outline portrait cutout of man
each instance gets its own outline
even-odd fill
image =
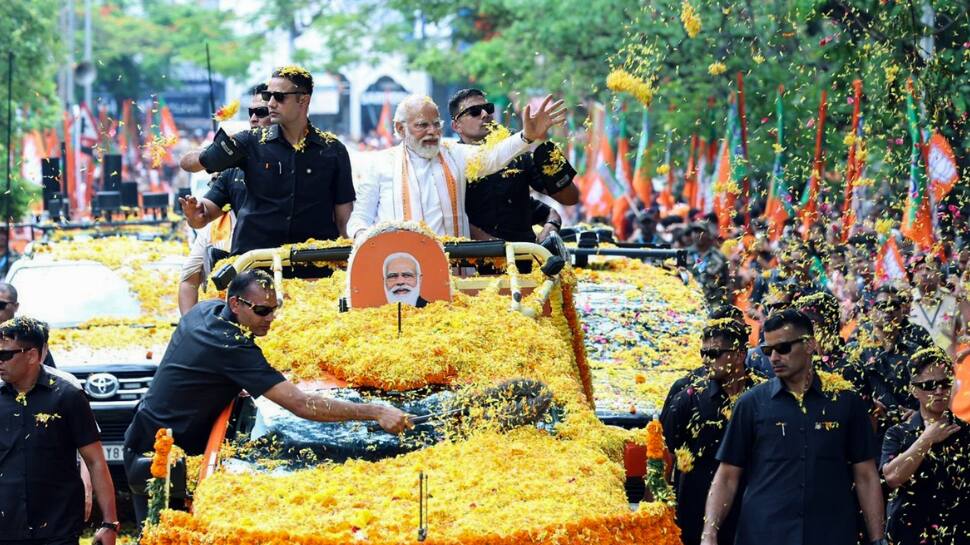
[[[420,264],[414,256],[405,252],[398,252],[388,255],[383,264],[383,272],[384,286],[387,302],[392,304],[401,303],[420,308],[427,306],[427,301],[420,296],[421,284],[421,271]]]

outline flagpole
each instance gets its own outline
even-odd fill
[[[737,74],[738,90],[738,111],[740,119],[741,136],[742,152],[746,162],[748,159],[747,132],[747,126],[745,108],[743,74],[740,70]],[[749,231],[751,218],[750,207],[750,178],[747,174],[747,168],[743,183],[743,194],[742,198],[745,211],[745,228]]]
[[[855,222],[855,216],[853,208],[853,196],[855,183],[859,175],[859,170],[856,160],[858,145],[857,139],[861,105],[862,83],[860,79],[853,80],[854,98],[851,131],[853,138],[849,149],[846,173],[846,182],[842,215],[842,242],[847,243],[852,228]]]
[[[208,42],[205,42],[206,57],[208,81],[209,91],[210,113],[212,117],[211,121],[213,133],[217,132],[218,127],[217,122],[214,117],[216,111],[215,104],[214,90],[212,76],[211,62]]]
[[[821,95],[818,116],[813,165],[813,169],[809,180],[808,195],[808,199],[803,208],[803,240],[809,240],[809,230],[817,215],[817,201],[824,161],[822,147],[824,140],[824,130],[827,108],[827,90],[823,89]]]
[[[7,133],[6,137],[7,155],[6,184],[5,215],[6,219],[6,240],[4,252],[5,257],[4,264],[4,272],[9,269],[10,255],[10,246],[11,224],[10,215],[11,203],[13,196],[11,189],[12,173],[11,169],[12,163],[12,80],[14,65],[14,54],[11,50],[8,54],[8,72],[7,89],[8,93],[7,108]]]

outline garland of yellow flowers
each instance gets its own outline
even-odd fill
[[[476,153],[467,161],[465,171],[466,178],[469,183],[475,182],[481,179],[484,175],[484,157],[501,142],[512,135],[510,131],[506,126],[493,122],[489,126],[489,132],[483,141]]]
[[[662,426],[659,420],[655,419],[646,426],[646,443],[647,473],[645,477],[645,484],[650,493],[653,500],[670,504],[674,503],[675,496],[670,485],[665,478],[664,456],[666,451]]]
[[[166,509],[169,503],[170,473],[173,446],[174,442],[171,429],[167,428],[161,428],[156,433],[154,445],[154,451],[150,470],[152,477],[147,483],[148,501],[148,511],[146,520],[148,524],[158,524],[160,515],[163,509]]]

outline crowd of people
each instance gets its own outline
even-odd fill
[[[660,417],[671,454],[683,543],[886,543],[970,543],[968,428],[950,412],[954,366],[961,361],[970,314],[967,236],[960,234],[940,252],[909,251],[905,278],[878,278],[873,262],[880,234],[862,227],[845,245],[822,221],[803,238],[792,226],[774,240],[757,220],[738,221],[734,231],[724,233],[715,218],[693,209],[676,212],[639,202],[640,213],[627,218],[633,243],[688,248],[690,267],[712,312],[701,337],[702,366],[674,383]],[[310,125],[307,113],[314,78],[301,67],[276,68],[267,83],[252,88],[249,129],[231,135],[220,129],[209,146],[183,154],[179,165],[188,172],[206,171],[216,175],[205,196],[180,199],[189,226],[202,230],[183,272],[179,294],[181,320],[126,434],[124,461],[139,523],[145,518],[149,459],[145,458],[158,428],[169,428],[188,456],[203,453],[206,435],[219,411],[242,390],[269,398],[298,416],[316,420],[373,420],[391,434],[410,426],[407,414],[384,406],[346,403],[300,391],[270,366],[253,339],[268,333],[278,305],[269,275],[256,270],[237,275],[223,300],[198,301],[198,291],[217,257],[315,239],[357,238],[381,221],[417,221],[441,236],[540,242],[563,225],[557,212],[531,195],[539,192],[568,207],[579,202],[574,171],[547,134],[566,119],[562,102],[547,97],[537,109],[524,108],[521,132],[500,137],[491,122],[495,107],[480,89],[464,89],[452,97],[447,113],[460,142],[443,141],[441,112],[429,97],[409,96],[398,105],[393,122],[401,144],[374,154],[366,174],[353,173],[347,150],[335,136]],[[0,436],[0,500],[20,494],[17,509],[0,509],[0,538],[33,543],[75,543],[83,517],[71,509],[82,488],[75,477],[77,451],[84,460],[105,520],[96,538],[111,545],[118,528],[110,485],[91,412],[79,391],[50,372],[44,325],[25,317],[0,324],[0,402],[7,407]],[[29,438],[35,421],[44,420],[44,432]],[[52,486],[54,476],[70,486]],[[322,269],[293,274],[326,274]]]

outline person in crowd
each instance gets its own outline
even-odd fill
[[[211,249],[216,248],[218,254],[228,256],[232,246],[232,235],[236,225],[236,211],[242,209],[246,195],[245,175],[242,169],[235,167],[219,173],[212,181],[206,195],[197,201],[187,198],[179,198],[184,208],[187,204],[194,212],[194,217],[189,220],[189,210],[185,211],[188,222],[198,225],[196,238],[193,242],[189,255],[182,268],[178,296],[180,314],[184,314],[198,302],[198,294],[213,266]],[[251,88],[249,110],[250,129],[269,127],[271,120],[267,103],[260,94],[269,88],[265,82]]]
[[[813,294],[800,297],[793,302],[792,306],[800,311],[812,320],[819,352],[816,363],[816,369],[836,373],[851,382],[856,391],[867,401],[871,401],[871,392],[862,367],[859,361],[851,357],[846,350],[846,344],[840,335],[841,318],[839,301],[835,296],[827,292],[818,292]]]
[[[858,533],[854,493],[863,512],[869,541],[885,544],[883,495],[875,462],[878,451],[865,403],[857,393],[824,382],[815,371],[812,360],[818,349],[811,320],[799,311],[790,309],[771,315],[764,325],[765,335],[762,350],[769,357],[776,377],[747,391],[737,400],[717,455],[719,462],[706,503],[702,544],[719,544],[718,535],[736,501],[741,501],[735,543],[741,545],[775,543],[817,545],[855,542]],[[736,497],[745,482],[740,499]]]
[[[180,160],[181,167],[190,172],[221,172],[236,167],[245,173],[246,197],[238,215],[232,245],[233,255],[256,249],[277,247],[283,244],[302,242],[308,239],[331,240],[346,235],[346,227],[356,198],[348,152],[336,136],[312,126],[307,116],[314,83],[310,73],[298,66],[284,66],[274,70],[265,90],[259,94],[268,106],[270,126],[230,135],[220,129],[211,145],[202,150],[185,154]],[[191,227],[200,228],[207,219],[216,217],[216,207],[188,196],[182,204]]]
[[[859,360],[864,370],[868,389],[871,393],[878,418],[878,434],[881,439],[890,426],[905,420],[909,413],[917,408],[915,400],[909,395],[910,371],[909,363],[916,352],[932,345],[932,341],[922,328],[910,323],[906,312],[910,304],[908,293],[884,287],[877,293],[877,301],[868,315],[871,326],[867,334],[860,334],[857,349],[848,352],[859,352]]]
[[[699,221],[691,224],[689,231],[692,237],[692,243],[690,253],[693,262],[692,271],[702,288],[706,302],[710,308],[715,308],[728,303],[728,261],[716,246],[717,238],[717,225],[708,221]]]
[[[671,386],[665,399],[661,412],[661,421],[669,410],[672,401],[675,396],[683,390],[692,384],[705,381],[709,376],[709,372],[706,363],[702,360],[702,364],[676,380]],[[742,311],[735,306],[725,305],[711,312],[709,316],[709,321],[719,321],[726,318],[735,322],[748,335],[750,335],[750,328],[744,320]]]
[[[952,359],[955,353],[959,338],[970,319],[970,302],[958,300],[943,283],[940,261],[938,257],[925,254],[917,254],[910,262],[909,271],[913,287],[910,320],[925,329],[930,335],[935,343],[946,351]]]
[[[523,131],[504,139],[493,146],[442,143],[442,121],[436,104],[428,96],[410,95],[398,104],[394,117],[395,132],[403,138],[402,143],[380,154],[376,161],[374,172],[363,180],[358,187],[358,199],[348,227],[350,236],[355,237],[374,224],[389,221],[421,221],[437,234],[445,236],[470,237],[470,228],[466,208],[466,198],[469,173],[474,180],[500,171],[518,156],[535,149],[539,141],[546,139],[549,129],[565,122],[565,109],[562,101],[552,102],[552,96],[547,96],[535,113],[527,106],[522,115]]]
[[[143,453],[151,450],[156,432],[161,428],[172,428],[175,443],[190,456],[203,453],[212,426],[220,412],[244,389],[253,398],[264,396],[301,418],[320,421],[374,420],[387,432],[398,433],[410,425],[407,416],[399,410],[385,405],[346,402],[301,390],[269,365],[253,338],[266,336],[275,317],[277,302],[272,279],[265,271],[251,270],[238,274],[228,286],[226,300],[211,300],[198,303],[179,322],[147,393],[140,403],[125,435],[124,462],[139,528],[147,513],[145,464],[140,461]]]
[[[677,462],[674,483],[677,496],[677,524],[682,529],[681,539],[684,545],[700,544],[704,521],[704,505],[710,484],[718,467],[716,455],[734,403],[742,393],[753,385],[753,379],[745,372],[744,363],[748,334],[744,323],[729,317],[709,321],[703,330],[701,354],[709,376],[676,394],[669,403],[661,420],[667,447],[672,451]],[[733,544],[740,501],[731,511],[718,530],[718,543]]]
[[[47,336],[47,324],[25,317],[15,317],[0,323],[0,415],[4,415],[0,446],[0,542],[58,545],[77,545],[85,518],[85,494],[78,462],[78,453],[88,471],[103,519],[94,535],[104,545],[113,545],[120,527],[115,507],[114,487],[99,437],[98,427],[88,401],[81,390],[58,375],[49,373],[42,363]]]
[[[949,413],[953,383],[953,367],[947,354],[938,346],[917,351],[910,362],[911,372],[910,393],[918,400],[919,408],[908,421],[896,425],[889,429],[882,446],[881,467],[887,485],[892,491],[887,511],[887,528],[890,542],[896,545],[938,545],[970,542],[970,466],[967,462],[970,451],[970,427]]]
[[[530,189],[547,195],[564,206],[575,205],[579,200],[579,191],[573,181],[576,172],[565,158],[561,150],[552,141],[544,141],[533,152],[520,154],[505,168],[469,184],[466,191],[465,206],[469,221],[472,238],[479,239],[497,238],[515,242],[537,242],[532,226],[540,226],[539,242],[553,231],[558,231],[562,225],[560,216],[550,207],[530,196]],[[493,117],[495,105],[487,100],[483,91],[473,88],[458,90],[449,100],[448,104],[451,126],[463,144],[481,145],[496,126]]]

